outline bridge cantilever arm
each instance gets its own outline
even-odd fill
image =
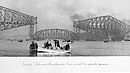
[[[26,14],[16,11],[12,9],[7,8],[2,6],[0,6],[0,31],[6,30],[9,29],[20,27],[28,25],[32,25],[37,24],[37,17],[36,17]]]

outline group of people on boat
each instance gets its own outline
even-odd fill
[[[54,42],[54,46],[57,48],[55,49],[60,48],[62,50],[70,50],[70,44],[68,43],[64,46],[62,47],[59,42],[59,40],[53,40]],[[50,41],[46,41],[44,44],[44,48],[50,49],[54,49],[51,43],[48,42]]]
[[[54,41],[54,45],[53,47],[52,44],[48,41],[44,42],[44,47],[42,48],[50,49],[54,49],[55,46],[56,49],[60,48],[62,50],[66,50],[66,51],[70,50],[70,44],[68,43],[64,46],[62,47],[60,44],[59,40],[52,40]],[[29,47],[31,49],[29,50],[30,56],[37,56],[38,48],[38,44],[34,41],[33,40]]]
[[[44,48],[50,49],[48,48],[53,45],[50,43],[48,42],[50,41],[48,41],[44,43]]]

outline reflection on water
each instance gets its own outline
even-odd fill
[[[0,50],[0,56],[4,56],[11,57],[9,56],[16,57],[20,57],[29,56],[29,54],[28,50]]]
[[[29,50],[0,50],[0,56],[4,56],[11,57],[11,56],[14,57],[27,57],[31,54],[29,54]],[[44,56],[48,57],[57,56],[71,56],[71,53],[60,54],[52,53],[38,53],[38,57],[43,57]]]
[[[71,56],[71,53],[62,54],[58,54],[48,53],[38,53],[38,57],[42,57],[45,56],[49,57],[62,56]]]

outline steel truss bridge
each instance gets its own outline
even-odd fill
[[[84,19],[76,20],[75,19],[73,27],[76,29],[75,33],[79,33],[79,35],[80,33],[79,38],[83,38],[84,37],[84,39],[88,39],[92,38],[90,39],[95,39],[100,36],[101,39],[102,37],[102,41],[104,39],[110,39],[108,38],[115,40],[120,40],[124,39],[127,33],[130,32],[130,25],[128,25],[121,21],[109,15],[105,16],[102,16],[88,19]],[[79,32],[81,31],[79,30],[84,30],[87,37],[84,36],[80,36],[83,34]],[[101,33],[100,34],[100,35],[97,34]]]
[[[45,29],[40,31],[39,31],[34,34],[33,39],[38,40],[51,39],[64,39],[73,40],[77,40],[78,39],[77,34],[69,30],[63,29]]]
[[[105,39],[109,39],[109,38],[113,39],[117,39],[121,40],[125,38],[125,37],[130,31],[130,25],[128,25],[121,21],[109,15],[105,16],[95,17],[96,18],[85,19],[75,20],[73,25],[74,29],[77,29],[73,32],[65,29],[46,29],[39,31],[34,34],[34,25],[37,24],[37,17],[36,17],[19,12],[2,6],[0,6],[0,31],[1,31],[9,29],[16,28],[29,25],[30,26],[29,35],[32,39],[61,39],[65,39],[78,40],[82,38],[85,39],[96,39],[100,37],[102,40]],[[82,33],[79,31],[82,30],[86,32]]]
[[[123,40],[127,34],[129,31],[130,33],[130,26],[115,18],[109,15],[105,16],[103,16],[87,19],[83,19],[74,21],[74,25],[73,26],[75,31],[71,31],[64,29],[45,29],[37,32],[33,35],[33,39],[39,40],[50,39],[63,39],[78,40],[85,39],[86,41],[86,39],[90,40],[88,39],[97,40],[104,40],[108,39],[117,40]],[[85,31],[84,33],[80,32],[80,30],[84,30]]]
[[[6,30],[9,29],[16,28],[24,26],[30,25],[29,36],[32,37],[34,32],[34,25],[37,24],[37,17],[36,17],[22,13],[8,8],[1,6],[0,7],[0,31]]]

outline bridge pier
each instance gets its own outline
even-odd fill
[[[73,27],[73,32],[77,34],[78,39],[77,40],[81,39],[80,38],[80,29],[78,28]]]

